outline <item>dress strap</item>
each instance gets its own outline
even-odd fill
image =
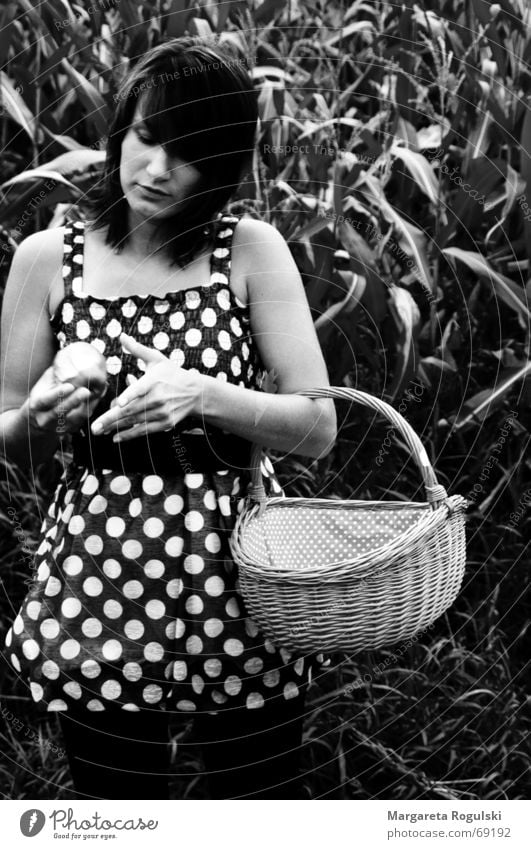
[[[63,254],[63,271],[64,293],[65,298],[77,297],[82,290],[83,276],[84,232],[84,222],[80,221],[67,221],[64,231]]]
[[[230,281],[232,241],[234,230],[239,220],[237,216],[227,214],[221,216],[216,224],[214,247],[211,257],[210,268],[210,284],[219,283],[228,285]]]

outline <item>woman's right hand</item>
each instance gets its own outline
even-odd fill
[[[54,370],[53,365],[46,369],[31,389],[30,394],[25,404],[31,426],[37,430],[42,431],[55,432],[60,436],[65,433],[77,432],[88,420],[99,401],[101,396],[92,392],[86,387],[76,387],[71,383],[57,383],[54,376]]]

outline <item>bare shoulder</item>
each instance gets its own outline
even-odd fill
[[[54,299],[56,290],[62,285],[62,273],[65,227],[56,227],[36,232],[26,237],[17,247],[12,261],[5,293],[9,298],[10,294],[17,295],[17,300],[29,298],[42,304]]]
[[[276,228],[270,224],[261,220],[248,217],[245,217],[240,219],[234,233],[234,248],[240,250],[245,257],[251,259],[258,253],[267,253],[272,249],[280,250],[285,249],[289,250],[287,244],[282,236]]]
[[[286,290],[287,286],[299,289],[302,285],[298,270],[286,240],[274,226],[261,220],[250,218],[242,218],[235,229],[233,245],[235,262],[237,262],[238,272],[245,279],[247,292],[247,303],[266,289],[270,293],[275,290]]]

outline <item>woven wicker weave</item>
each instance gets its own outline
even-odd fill
[[[240,589],[252,618],[272,642],[288,649],[302,652],[367,650],[398,643],[425,629],[453,603],[460,589],[465,565],[465,499],[458,495],[449,497],[437,479],[420,439],[404,418],[392,406],[365,392],[336,387],[298,392],[311,398],[336,397],[367,405],[389,419],[410,449],[422,475],[427,502],[392,501],[388,502],[273,497],[267,498],[263,484],[260,445],[253,448],[250,494],[237,520],[231,540],[231,551],[238,566]]]

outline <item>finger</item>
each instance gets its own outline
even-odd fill
[[[150,433],[163,432],[163,428],[159,422],[154,421],[141,424],[123,431],[121,431],[113,436],[113,442],[117,443],[131,440],[139,437],[148,435]]]
[[[79,387],[76,391],[58,405],[58,412],[65,415],[81,406],[85,406],[87,401],[91,398],[91,392],[85,387]]]
[[[120,341],[125,350],[135,356],[145,361],[146,365],[150,363],[159,362],[167,358],[159,351],[155,349],[138,342],[129,335],[122,332],[120,335]]]
[[[157,414],[160,404],[155,401],[151,401],[143,404],[140,398],[137,403],[131,404],[124,408],[117,405],[105,413],[93,422],[91,428],[92,432],[96,434],[104,434],[118,427],[122,428],[130,425],[135,422],[161,418],[161,413]]]
[[[73,393],[75,389],[74,385],[70,383],[63,383],[55,386],[38,397],[32,400],[32,406],[35,411],[41,411],[52,410],[61,399],[67,397]]]

